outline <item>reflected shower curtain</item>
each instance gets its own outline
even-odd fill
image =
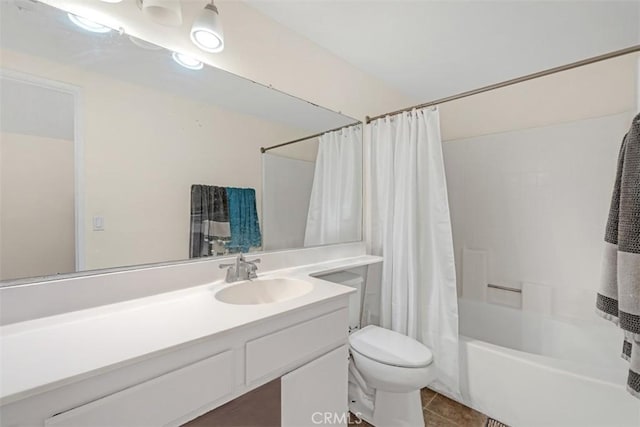
[[[360,124],[336,131],[323,134],[320,138],[305,232],[304,246],[309,246],[356,241],[362,239],[361,233],[362,229],[362,130]]]
[[[368,126],[369,190],[369,243],[373,254],[384,256],[381,291],[381,326],[405,334],[422,342],[432,350],[438,381],[455,395],[459,394],[458,337],[458,312],[453,242],[440,133],[438,110],[422,109],[374,121]]]

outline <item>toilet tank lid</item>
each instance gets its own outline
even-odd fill
[[[396,332],[373,325],[370,325],[358,331],[353,333],[349,336],[349,341],[351,348],[367,358],[389,365],[402,367],[415,368],[428,366],[433,361],[433,355],[429,348],[417,341],[411,338]]]

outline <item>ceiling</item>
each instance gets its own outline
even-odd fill
[[[244,0],[249,4],[276,21],[311,40],[365,72],[374,76],[418,102],[425,102],[640,43],[640,1],[353,1],[321,1]]]
[[[170,52],[164,49],[152,50],[143,49],[132,43],[128,36],[113,32],[106,34],[90,33],[75,26],[68,18],[66,13],[47,5],[26,0],[0,0],[0,48],[26,54],[112,78],[152,88],[243,114],[247,114],[301,130],[300,136],[324,131],[352,123],[356,120],[216,68],[207,66],[202,70],[196,71],[184,69],[173,61]]]

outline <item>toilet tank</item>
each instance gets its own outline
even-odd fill
[[[356,292],[350,295],[349,300],[349,333],[360,328],[360,324],[362,304],[363,295],[364,279],[362,275],[348,271],[341,271],[324,275],[316,276],[317,278],[342,285],[351,287],[356,289]]]

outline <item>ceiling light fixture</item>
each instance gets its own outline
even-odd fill
[[[137,0],[138,5],[145,16],[162,25],[169,26],[180,26],[182,23],[182,11],[180,3],[180,0]]]
[[[191,70],[199,70],[203,68],[203,63],[200,61],[187,55],[175,52],[172,52],[172,56],[175,62],[184,67]]]
[[[91,32],[100,33],[109,33],[112,29],[106,26],[97,23],[86,18],[81,17],[70,13],[68,13],[68,17],[74,24],[83,29]]]
[[[221,52],[224,48],[224,42],[223,29],[218,10],[212,0],[211,3],[206,5],[194,22],[191,29],[190,36],[193,43],[201,49],[208,52]]]

